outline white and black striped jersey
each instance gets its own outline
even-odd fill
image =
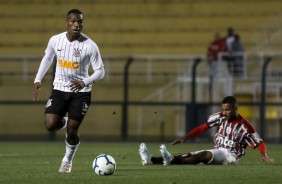
[[[67,92],[70,92],[70,81],[78,79],[82,80],[86,86],[79,92],[87,92],[91,91],[91,87],[92,83],[104,77],[104,67],[98,47],[92,40],[82,33],[79,39],[71,42],[67,39],[66,32],[64,32],[50,38],[48,45],[45,51],[45,54],[42,60],[37,74],[34,82],[40,82],[45,74],[48,70],[51,65],[55,55],[57,59],[56,67],[55,78],[53,82],[54,89]],[[91,63],[94,73],[89,77],[88,69]]]
[[[215,133],[214,140],[215,146],[216,148],[220,148],[220,147],[229,149],[230,151],[234,153],[239,157],[243,156],[245,154],[245,150],[247,146],[251,146],[252,148],[256,148],[257,146],[262,140],[255,130],[253,126],[249,123],[249,121],[244,118],[240,115],[238,114],[237,118],[230,121],[219,112],[212,115],[208,117],[207,122],[209,127],[213,127],[216,126],[217,128],[216,135]]]

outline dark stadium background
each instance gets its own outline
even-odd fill
[[[251,121],[258,131],[268,142],[281,143],[282,125],[282,53],[282,21],[281,16],[282,2],[278,0],[239,0],[235,1],[221,0],[203,0],[199,1],[187,0],[71,0],[67,1],[61,0],[0,0],[1,39],[0,46],[0,141],[51,140],[61,140],[64,135],[63,130],[57,134],[49,134],[45,129],[43,121],[44,107],[50,93],[52,81],[52,67],[44,78],[40,102],[32,102],[33,81],[48,41],[51,36],[65,30],[65,15],[68,10],[74,8],[81,9],[85,15],[84,32],[98,44],[105,65],[106,73],[105,79],[96,83],[93,88],[93,103],[80,129],[80,135],[83,140],[124,141],[138,141],[143,140],[158,141],[169,140],[184,133],[203,121],[208,114],[220,110],[219,102],[224,95],[231,94],[235,95],[240,102],[239,111]],[[216,32],[224,36],[228,27],[233,27],[240,36],[245,46],[245,54],[246,60],[244,73],[243,77],[223,76],[212,88],[209,76],[209,70],[206,58],[207,47],[213,39]],[[198,139],[211,140],[208,132]],[[226,73],[227,69],[223,68],[221,72]]]

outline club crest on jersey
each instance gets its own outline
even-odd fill
[[[78,57],[82,56],[81,55],[81,50],[78,49],[80,48],[74,48],[73,55],[73,56]]]
[[[226,133],[229,135],[230,134],[232,130],[231,127],[227,127],[226,129]]]

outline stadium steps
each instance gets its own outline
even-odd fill
[[[7,2],[1,1],[3,6],[0,10],[4,10],[11,15],[18,16],[34,16],[32,15],[40,16],[49,15],[53,16],[58,14],[65,15],[66,11],[61,10],[67,10],[76,7],[85,11],[89,17],[97,15],[102,16],[151,16],[173,16],[194,15],[198,16],[207,15],[223,15],[227,16],[247,15],[272,14],[281,10],[281,2],[277,0],[268,1],[268,4],[263,1],[242,1],[242,0],[231,2],[227,0],[217,1],[180,1],[174,0],[165,2],[157,0],[147,1],[110,1],[78,1],[73,0],[67,1],[54,1],[22,1],[22,3],[15,1]],[[41,11],[43,6],[46,11]],[[18,11],[12,11],[16,9]]]
[[[239,1],[231,2],[227,0],[220,0],[215,2],[210,0],[198,1],[192,1],[176,0],[172,1],[154,0],[150,1],[144,0],[137,1],[127,0],[98,0],[94,2],[90,0],[71,0],[67,1],[61,0],[17,0],[13,1],[7,0],[0,0],[0,13],[1,27],[0,54],[9,54],[13,55],[28,54],[43,55],[48,40],[52,35],[65,30],[65,15],[68,10],[74,7],[80,8],[86,14],[85,25],[85,33],[93,38],[99,46],[102,55],[164,54],[205,54],[208,44],[212,41],[215,31],[225,35],[227,27],[232,26],[241,36],[247,49],[252,47],[255,43],[252,39],[253,33],[259,25],[265,24],[277,16],[281,9],[281,0],[273,0],[265,1],[259,0]],[[6,123],[1,124],[2,132],[14,134],[21,132],[28,134],[36,132],[45,133],[46,131],[42,125],[43,105],[27,107],[20,106],[1,106],[2,118]],[[34,76],[29,76],[25,82],[18,76],[6,76],[0,75],[0,97],[13,100],[31,99],[32,93]],[[114,130],[120,130],[120,107],[111,107],[118,114],[113,117],[108,108],[98,106],[100,108],[91,108],[87,116],[85,126],[93,124],[94,128],[82,129],[81,134],[87,132],[92,135],[96,125],[100,125],[98,130],[106,124]],[[121,99],[123,94],[122,83],[119,77],[111,76],[110,80],[106,78],[103,82],[95,84],[94,95],[94,100],[99,99],[115,100]],[[167,77],[145,84],[141,84],[137,76],[133,81],[132,77],[130,81],[136,88],[130,92],[130,100],[135,100],[152,93],[168,81]],[[134,135],[136,128],[136,114],[137,110],[133,107],[130,112],[129,123],[129,134]],[[43,80],[44,87],[41,91],[41,99],[46,100],[50,94],[51,78],[50,76]],[[1,73],[9,71],[22,72],[22,65],[13,63],[8,65],[1,65]],[[160,130],[151,127],[159,127],[154,119],[144,129],[154,136]],[[173,111],[164,109],[163,113],[168,115],[166,121],[175,122]],[[169,124],[164,135],[175,135],[175,129],[173,124]],[[137,64],[131,69],[137,73],[144,72],[144,66]],[[172,65],[159,66],[159,73],[163,72]],[[39,62],[29,67],[33,71],[37,71]],[[115,64],[119,69],[111,70],[119,72],[124,65]],[[25,119],[30,112],[34,114],[33,118]],[[115,95],[108,95],[107,91],[112,91],[114,87]],[[281,48],[279,41],[273,49]],[[156,111],[152,109],[149,113]],[[19,128],[14,129],[15,125]],[[16,108],[16,117],[14,114]]]
[[[40,1],[17,1],[17,4],[5,1],[1,1],[0,12],[3,27],[0,31],[6,33],[8,37],[0,42],[1,49],[0,54],[8,51],[5,47],[15,50],[18,53],[28,52],[28,54],[37,53],[41,54],[39,47],[43,50],[46,46],[46,41],[52,35],[64,30],[64,19],[66,11],[73,7],[77,7],[83,10],[86,16],[84,32],[94,38],[100,46],[104,54],[165,54],[169,53],[174,54],[185,53],[202,54],[206,52],[206,47],[212,39],[215,32],[219,32],[224,36],[227,27],[232,26],[238,31],[248,48],[253,47],[254,43],[248,40],[252,37],[254,29],[258,26],[265,23],[278,13],[282,6],[280,1],[259,1],[253,6],[254,1],[245,2],[241,1],[231,2],[223,0],[216,3],[209,1],[194,2],[175,1],[164,3],[157,0],[151,2],[143,1],[138,1],[134,2],[128,1],[116,2],[108,0],[92,2],[87,0],[77,4],[77,1],[50,1],[46,2]],[[43,6],[45,11],[41,10]]]

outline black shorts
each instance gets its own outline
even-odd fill
[[[81,122],[83,120],[86,113],[91,103],[91,92],[80,92],[76,93],[72,92],[65,92],[57,90],[52,90],[51,96],[47,102],[45,111],[45,115],[47,113],[57,114],[62,117],[64,117],[68,112],[68,118],[71,119]]]

